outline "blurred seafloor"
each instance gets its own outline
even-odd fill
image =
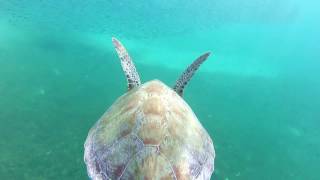
[[[210,50],[213,54],[192,80],[185,91],[185,99],[193,109],[201,122],[213,138],[216,150],[216,170],[212,179],[226,180],[241,179],[296,179],[315,180],[320,179],[319,171],[320,151],[320,66],[319,57],[320,47],[319,2],[310,0],[301,2],[296,0],[263,0],[235,1],[212,0],[198,1],[165,0],[145,1],[94,1],[12,0],[0,2],[0,179],[87,179],[86,170],[83,161],[83,144],[89,129],[115,99],[126,91],[126,83],[118,59],[110,41],[112,36],[116,36],[124,43],[134,60],[143,82],[156,78],[171,86],[187,65],[203,52]]]

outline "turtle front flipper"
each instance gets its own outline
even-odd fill
[[[125,73],[128,85],[128,90],[130,90],[135,87],[139,86],[141,83],[140,78],[137,72],[134,64],[131,58],[125,48],[121,43],[120,41],[113,37],[112,36],[112,41],[114,45],[118,55],[121,61],[121,65],[124,72]]]
[[[187,68],[176,82],[176,83],[173,89],[181,96],[183,95],[183,92],[184,88],[187,84],[194,74],[195,72],[203,62],[207,59],[210,54],[210,52],[207,52],[199,57]]]

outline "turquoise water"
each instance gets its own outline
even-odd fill
[[[83,161],[83,146],[88,130],[118,96],[122,95],[126,90],[126,81],[122,72],[118,58],[111,44],[111,36],[115,36],[122,41],[129,51],[144,82],[156,78],[171,86],[190,62],[204,52],[211,50],[212,55],[199,70],[186,89],[184,98],[192,108],[213,139],[216,150],[216,169],[212,179],[224,180],[273,179],[315,180],[320,179],[319,169],[320,155],[320,47],[319,2],[310,0],[305,1],[291,0],[252,0],[244,1],[228,0],[184,1],[180,0],[128,1],[95,1],[12,0],[0,2],[0,179],[87,179],[85,165]]]

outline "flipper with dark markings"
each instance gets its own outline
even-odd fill
[[[141,83],[140,78],[137,72],[134,64],[132,60],[124,46],[122,45],[120,41],[113,37],[112,40],[118,55],[121,61],[121,65],[126,77],[128,85],[128,90],[130,90],[135,87],[139,86]]]
[[[176,82],[176,83],[173,89],[181,96],[183,96],[183,91],[185,87],[192,77],[196,71],[200,66],[208,57],[210,54],[210,52],[207,52],[199,57],[187,68]]]

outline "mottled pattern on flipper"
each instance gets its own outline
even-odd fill
[[[124,72],[125,73],[128,84],[128,90],[129,90],[140,85],[141,84],[140,79],[133,62],[127,51],[120,41],[113,37],[112,40],[113,43],[120,59],[121,61],[121,65]]]
[[[198,58],[187,68],[176,82],[176,83],[173,89],[181,96],[183,95],[183,92],[184,88],[187,84],[194,74],[195,72],[203,62],[207,59],[210,54],[210,52],[208,52],[202,55]]]

